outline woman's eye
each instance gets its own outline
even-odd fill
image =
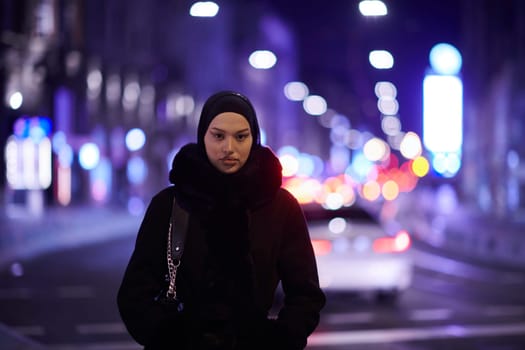
[[[240,141],[246,140],[245,139],[249,136],[246,134],[239,134],[241,135],[237,135],[237,139]]]
[[[214,138],[219,139],[223,139],[224,135],[219,133],[215,133],[217,134],[213,134]]]

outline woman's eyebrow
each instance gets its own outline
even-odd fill
[[[211,127],[211,130],[219,132],[223,132],[224,134],[225,130],[222,129],[217,127]],[[250,128],[244,128],[246,129],[242,129],[234,132],[235,133],[239,133],[246,132],[250,131]]]

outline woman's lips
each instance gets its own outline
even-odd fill
[[[237,163],[237,159],[233,158],[224,158],[220,160],[226,165],[233,165]]]

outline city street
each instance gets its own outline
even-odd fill
[[[195,322],[187,327],[188,345],[243,339],[238,326],[260,305],[271,306],[271,290],[280,277],[287,293],[284,328],[263,325],[260,335],[281,342],[304,341],[304,327],[311,323],[308,315],[318,315],[323,287],[327,297],[318,326],[308,339],[307,350],[525,350],[525,9],[525,1],[467,0],[418,1],[346,0],[317,2],[261,0],[248,1],[84,0],[4,0],[0,2],[0,268],[0,350],[142,350],[120,318],[116,297],[145,213],[147,230],[188,234],[171,237],[173,257],[162,240],[144,238],[146,268],[137,263],[137,277],[128,279],[142,291],[152,272],[173,282],[182,247],[185,255],[177,286]],[[133,290],[129,299],[131,319],[162,319],[165,310],[139,306]],[[190,214],[192,220],[167,222],[168,209],[184,215],[166,199],[175,193],[176,203]],[[284,292],[278,289],[268,318],[276,317]],[[169,270],[154,258],[158,248],[170,259]],[[148,320],[156,340],[163,341],[164,330]],[[141,337],[141,323],[134,337],[150,343],[150,326]],[[317,260],[317,272],[309,243]]]
[[[417,265],[413,286],[395,303],[379,303],[370,296],[359,296],[340,293],[328,293],[328,303],[323,311],[321,323],[310,339],[308,349],[516,349],[523,349],[525,337],[525,271],[515,270],[497,270],[450,259],[422,243],[417,243],[413,252]],[[45,253],[4,266],[0,274],[0,322],[11,330],[51,349],[141,349],[127,333],[119,317],[116,305],[116,293],[126,264],[134,244],[135,232],[117,233],[113,239],[104,239]]]

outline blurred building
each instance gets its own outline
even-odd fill
[[[501,1],[484,0],[475,2],[463,1],[463,39],[465,47],[464,58],[466,63],[463,70],[465,86],[465,143],[464,166],[460,183],[461,190],[469,202],[475,204],[483,210],[493,212],[502,217],[523,216],[525,212],[525,145],[523,141],[525,134],[525,54],[525,2],[514,0]]]
[[[281,90],[274,88],[294,78],[296,63],[294,41],[286,25],[266,6],[250,2],[220,5],[219,15],[212,17],[190,17],[191,1],[134,0],[104,1],[13,0],[2,2],[2,84],[2,145],[10,134],[15,121],[23,116],[45,115],[51,117],[54,133],[59,133],[73,152],[73,160],[62,165],[59,151],[54,152],[54,179],[52,188],[48,189],[50,202],[79,203],[94,201],[123,203],[133,196],[146,199],[154,191],[168,184],[167,175],[173,153],[186,142],[194,141],[200,108],[207,97],[219,89],[239,90],[249,96],[255,104],[268,144],[278,147],[302,134],[295,113],[286,102]],[[249,53],[262,48],[271,49],[279,58],[279,65],[270,70],[258,70],[249,65]],[[110,170],[84,171],[79,152],[87,142],[98,146],[97,157]],[[128,131],[136,128],[143,130],[147,141],[143,148],[130,150],[126,145],[125,136]],[[15,92],[24,96],[22,105],[13,109],[8,100]],[[61,199],[61,173],[71,191]],[[136,160],[134,172],[130,181],[130,159]]]
[[[186,142],[193,141],[200,108],[206,97],[217,89],[230,88],[245,92],[255,103],[268,144],[275,149],[288,144],[301,144],[304,150],[328,157],[331,137],[312,118],[304,119],[304,112],[284,98],[282,87],[289,81],[310,77],[315,89],[330,96],[332,106],[340,107],[355,122],[371,130],[377,127],[377,110],[368,111],[377,102],[367,96],[370,79],[358,63],[360,53],[384,35],[391,39],[397,36],[385,25],[381,31],[371,31],[368,24],[353,17],[354,27],[346,26],[345,12],[336,8],[344,2],[334,2],[326,17],[336,25],[327,30],[310,7],[293,8],[300,2],[238,1],[222,3],[217,17],[195,17],[188,14],[193,1],[143,0],[3,0],[0,5],[1,20],[0,65],[0,139],[3,147],[12,132],[15,121],[24,116],[43,116],[51,118],[53,131],[64,138],[54,140],[52,186],[44,191],[48,203],[108,203],[128,204],[129,199],[147,200],[151,193],[167,184],[167,173],[173,153]],[[453,181],[464,202],[504,216],[516,216],[525,209],[524,123],[525,94],[523,62],[525,58],[525,4],[519,0],[450,1],[460,5],[456,15],[460,20],[457,36],[464,58],[462,76],[465,87],[463,169]],[[254,69],[248,62],[249,54],[258,49],[270,49],[278,56],[278,64],[271,69]],[[87,142],[97,146],[98,168],[85,170],[78,154]],[[407,20],[418,15],[410,5],[444,7],[443,3],[407,1],[398,4],[401,10],[410,12],[401,25],[411,31],[417,23]],[[126,142],[126,134],[132,129],[142,129],[146,142],[131,149]],[[307,28],[323,41],[320,50],[307,50],[309,38],[301,36]],[[60,141],[70,147],[72,154],[56,151]],[[419,34],[436,36],[437,26]],[[1,174],[5,174],[5,155],[2,151]],[[409,57],[404,65],[417,65]],[[412,85],[404,93],[413,95]],[[18,101],[22,104],[16,108],[11,104]],[[307,20],[301,19],[300,14],[310,16]],[[7,188],[3,175],[0,184]]]

